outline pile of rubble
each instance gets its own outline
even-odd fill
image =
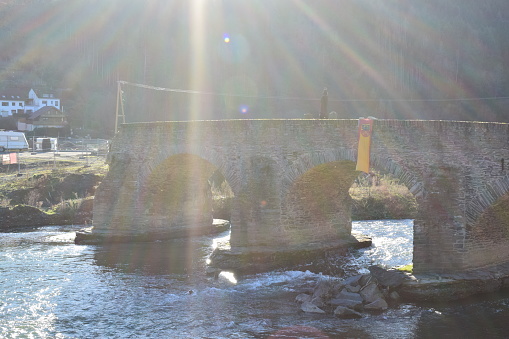
[[[301,303],[301,310],[305,312],[314,313],[331,313],[341,318],[362,318],[362,312],[380,312],[386,310],[390,304],[398,303],[400,298],[399,294],[396,290],[406,278],[405,274],[396,270],[386,270],[377,266],[370,266],[368,274],[353,276],[345,279],[327,278],[321,279],[317,284],[311,293],[301,293],[296,297],[296,301]]]

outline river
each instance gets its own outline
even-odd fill
[[[373,236],[373,247],[353,252],[342,258],[331,256],[327,259],[266,273],[239,277],[224,272],[216,279],[205,274],[206,260],[217,241],[228,237],[227,232],[218,236],[153,243],[116,244],[111,246],[77,245],[73,243],[75,227],[42,227],[29,232],[0,233],[0,338],[360,338],[505,338],[509,332],[509,294],[502,294],[485,296],[454,303],[426,305],[402,304],[381,314],[365,314],[361,320],[342,320],[330,315],[314,315],[301,312],[294,300],[296,295],[307,288],[312,288],[318,279],[327,279],[330,273],[349,275],[367,272],[366,267],[375,264],[391,267],[410,263],[412,259],[412,220],[354,222],[354,231]]]

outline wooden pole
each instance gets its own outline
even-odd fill
[[[115,124],[115,128],[114,133],[116,134],[118,131],[118,126],[119,108],[120,90],[120,83],[121,82],[117,81],[117,94],[116,109]]]
[[[121,109],[122,123],[125,123],[125,115],[123,101],[123,97],[121,88],[119,82],[119,89],[120,105]]]
[[[122,93],[121,86],[122,81],[118,80],[117,83],[117,99],[116,108],[115,129],[115,134],[118,133],[118,123],[119,117],[122,117],[122,123],[125,123],[125,115],[124,110]],[[120,105],[121,114],[119,114],[119,107]]]

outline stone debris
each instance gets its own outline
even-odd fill
[[[359,293],[360,292],[361,286],[359,285],[356,286],[346,285],[345,288],[348,292],[357,293]]]
[[[334,298],[329,301],[329,305],[332,306],[340,306],[349,308],[355,310],[361,311],[363,306],[363,302],[361,301],[346,299]]]
[[[301,306],[302,311],[309,313],[316,313],[325,314],[326,312],[317,306],[310,302],[303,302]]]
[[[390,300],[397,302],[401,299],[401,297],[398,292],[394,291],[393,291],[389,293],[389,296]]]
[[[364,286],[360,292],[360,295],[365,303],[371,303],[381,298],[383,298],[383,295],[378,286],[375,282],[370,282],[368,285]]]
[[[362,314],[350,308],[341,306],[338,306],[334,311],[334,315],[340,318],[345,318],[343,319],[351,318],[355,319],[360,318],[362,318]]]
[[[400,286],[404,280],[405,276],[398,271],[388,271],[378,267],[372,266],[369,274],[358,275],[344,279],[329,277],[331,278],[324,278],[318,281],[312,293],[302,293],[296,296],[296,302],[301,303],[301,310],[310,313],[332,314],[341,318],[358,318],[362,317],[362,312],[381,312],[388,309],[390,303],[395,303],[400,300],[400,296],[394,289]]]
[[[371,274],[378,282],[380,284],[386,287],[392,288],[396,288],[400,286],[403,282],[407,276],[403,272],[396,270],[392,269],[390,270],[386,270],[380,267],[376,266],[369,266],[369,270]]]
[[[360,293],[355,293],[346,291],[346,289],[343,289],[336,297],[340,299],[345,299],[349,300],[358,301],[362,302],[363,300],[362,295],[358,294]]]
[[[385,310],[388,308],[388,304],[387,303],[383,298],[380,298],[364,306],[364,310],[372,310],[374,311]]]
[[[295,299],[298,302],[302,303],[307,302],[311,302],[312,296],[308,294],[304,293],[300,293],[302,294],[297,295]]]

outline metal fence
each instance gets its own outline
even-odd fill
[[[56,146],[50,150],[62,152],[71,151],[92,152],[95,154],[103,154],[105,155],[108,151],[109,144],[109,140],[103,139],[72,138],[50,138],[57,140]],[[29,144],[31,145],[30,152],[38,152],[43,151],[36,148],[36,140],[39,138],[47,138],[34,136],[29,138]]]
[[[30,149],[28,152],[17,153],[17,163],[9,164],[3,164],[0,160],[0,180],[5,181],[12,180],[17,178],[31,176],[38,172],[46,170],[65,170],[66,167],[73,166],[80,166],[87,167],[97,165],[101,165],[105,163],[109,147],[109,141],[102,139],[81,139],[59,138],[55,149],[45,151]]]

